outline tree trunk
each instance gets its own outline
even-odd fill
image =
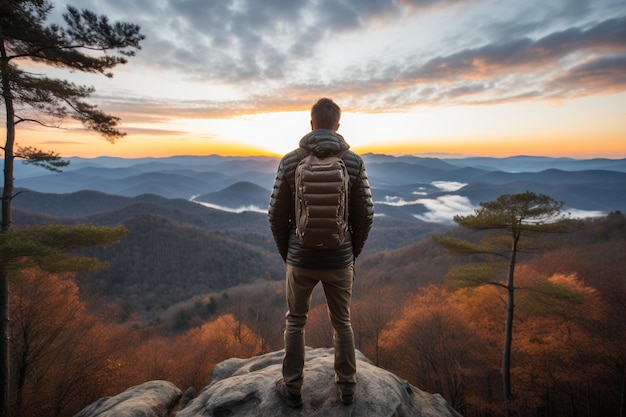
[[[2,196],[2,216],[0,220],[0,233],[7,231],[11,227],[12,219],[11,206],[14,190],[14,180],[13,175],[15,132],[15,117],[12,92],[9,80],[9,64],[4,45],[4,40],[0,38],[0,70],[2,81],[2,93],[6,111],[6,141],[4,147],[4,184]]]
[[[619,413],[620,417],[624,417],[626,414],[626,372],[622,372],[622,395],[620,396],[619,409]]]
[[[503,353],[502,360],[503,392],[505,404],[505,416],[511,416],[510,411],[512,398],[511,379],[511,375],[510,371],[511,365],[512,328],[513,326],[514,304],[514,290],[509,282],[507,290],[506,320],[505,325],[505,332]]]
[[[512,242],[507,284],[507,294],[505,331],[502,361],[503,393],[505,405],[505,417],[513,416],[513,397],[511,385],[511,359],[512,339],[515,301],[515,295],[514,274],[516,262],[517,246],[521,233],[520,229],[513,226],[512,237]]]
[[[4,184],[1,205],[0,233],[4,233],[10,229],[12,221],[11,205],[14,191],[13,166],[14,158],[15,125],[13,99],[8,77],[9,65],[3,40],[0,32],[0,69],[2,81],[2,93],[6,111],[6,142],[4,148]],[[0,383],[2,387],[0,391],[0,417],[9,417],[9,399],[10,365],[9,342],[9,292],[8,271],[0,265]]]
[[[8,272],[4,268],[0,268],[0,305],[1,309],[0,316],[0,369],[0,379],[2,386],[0,394],[0,417],[9,417],[9,398],[10,365],[9,344],[9,287]]]

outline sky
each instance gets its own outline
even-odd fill
[[[71,4],[108,16],[110,20],[138,23],[145,37],[141,50],[124,65],[114,68],[114,78],[35,67],[31,70],[95,87],[92,101],[101,109],[122,118],[120,128],[128,134],[112,144],[68,120],[57,130],[20,123],[16,143],[71,156],[160,157],[174,155],[280,155],[295,148],[299,139],[310,130],[310,107],[319,97],[332,97],[343,109],[340,132],[356,152],[428,155],[453,157],[530,155],[581,158],[626,158],[626,0],[130,0],[83,0]],[[60,21],[66,2],[53,0],[52,21]]]

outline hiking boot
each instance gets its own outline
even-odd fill
[[[353,404],[354,400],[354,393],[346,394],[340,393],[340,395],[341,403],[344,405],[349,405]]]
[[[295,394],[288,391],[283,379],[281,377],[276,383],[276,391],[280,397],[284,400],[289,407],[293,408],[297,408],[303,406],[303,402],[300,394]]]
[[[337,387],[339,394],[340,399],[342,404],[345,405],[349,405],[353,404],[354,400],[354,391],[348,393],[348,392],[343,393],[339,385]]]

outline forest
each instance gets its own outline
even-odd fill
[[[282,349],[285,303],[281,279],[256,280],[205,293],[169,307],[156,319],[149,320],[113,298],[82,288],[77,275],[47,273],[34,267],[22,270],[11,281],[11,408],[13,416],[71,416],[100,397],[114,395],[131,386],[157,378],[171,381],[183,390],[193,386],[198,391],[209,383],[213,365],[232,357],[242,358]],[[576,232],[547,236],[554,248],[547,251],[523,253],[517,264],[517,281],[520,289],[516,304],[513,339],[512,385],[518,407],[515,416],[624,416],[626,350],[625,287],[626,220],[618,211],[603,218],[586,220]],[[502,416],[501,368],[503,323],[505,319],[504,295],[494,287],[460,288],[451,276],[452,268],[471,261],[466,257],[451,256],[431,238],[419,238],[407,246],[367,254],[357,261],[353,305],[353,324],[358,348],[376,365],[391,371],[422,390],[440,394],[465,417]],[[322,292],[317,288],[305,335],[310,347],[332,347],[332,336]],[[558,294],[532,290],[539,282],[564,289]],[[206,249],[227,255],[230,241],[220,239],[221,245]],[[469,238],[475,233],[455,227],[444,233]],[[246,261],[238,273],[245,274],[259,261],[253,257]],[[232,280],[232,271],[223,271],[225,280]],[[171,282],[172,292],[181,283]]]

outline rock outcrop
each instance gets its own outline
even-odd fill
[[[165,381],[151,381],[128,389],[122,393],[110,398],[103,398],[93,403],[74,416],[75,417],[160,417],[172,416],[179,405],[182,393],[176,386],[169,382]]]
[[[247,359],[230,359],[216,365],[211,376],[211,383],[187,403],[179,389],[167,381],[152,381],[132,388],[114,397],[100,400],[81,411],[76,417],[173,417],[202,417],[239,416],[274,417],[280,415],[295,415],[308,417],[329,416],[414,417],[460,417],[440,395],[423,392],[391,373],[375,366],[361,353],[357,351],[357,387],[354,404],[347,406],[341,404],[334,381],[333,359],[333,349],[307,349],[304,384],[302,394],[304,405],[298,409],[290,409],[275,393],[275,382],[281,375],[282,350]]]

